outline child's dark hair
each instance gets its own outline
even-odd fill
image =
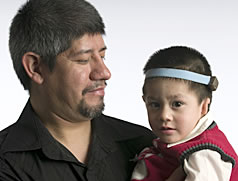
[[[212,74],[210,66],[207,60],[201,53],[194,49],[189,47],[181,46],[173,46],[168,48],[162,49],[156,52],[150,57],[143,70],[145,74],[148,70],[158,68],[173,68],[187,70],[193,72],[194,72],[205,75],[212,76]],[[216,77],[212,77],[211,81],[210,81],[209,85],[206,85],[190,81],[184,80],[189,86],[190,89],[194,91],[198,96],[199,101],[200,103],[206,98],[210,98],[211,102],[212,100],[212,91],[213,91],[217,88],[218,84]],[[144,90],[145,85],[144,84],[143,90],[143,94],[145,94],[145,88]],[[173,79],[175,78],[171,78],[169,79]]]

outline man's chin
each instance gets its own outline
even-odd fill
[[[80,102],[79,109],[80,114],[84,116],[85,117],[89,118],[93,118],[97,117],[101,115],[103,111],[105,106],[103,100],[102,98],[100,102],[99,100],[96,105],[95,102],[91,103],[87,103],[87,102],[83,100]]]

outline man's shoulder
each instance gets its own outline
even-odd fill
[[[123,131],[124,135],[126,133],[130,133],[130,134],[139,136],[140,135],[153,135],[152,131],[149,129],[141,125],[133,123],[117,118],[106,115],[102,115],[104,116],[102,117],[105,123],[111,126],[114,130],[118,130]]]
[[[112,136],[120,143],[122,147],[124,147],[133,154],[137,154],[144,148],[152,145],[152,140],[156,138],[156,137],[151,130],[143,126],[126,121],[114,117],[103,115],[101,121],[103,121],[105,126],[102,127],[106,128],[105,127],[108,129],[104,131],[106,131],[111,132],[107,134]]]
[[[0,131],[0,149],[1,151],[1,146],[5,140],[9,132],[15,125],[15,123],[7,127]]]
[[[152,140],[156,138],[156,137],[151,130],[141,125],[136,124],[123,120],[113,117],[104,115],[102,116],[103,124],[107,126],[102,126],[105,128],[106,128],[109,133],[108,134],[112,135],[115,139],[121,142],[128,143],[131,145],[133,145],[137,146],[141,144],[144,146],[149,146],[152,144]]]

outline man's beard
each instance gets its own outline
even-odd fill
[[[101,115],[103,110],[104,110],[105,104],[104,106],[103,96],[101,99],[101,103],[95,106],[91,106],[86,103],[84,99],[81,100],[79,106],[79,111],[82,116],[89,118],[95,118]]]

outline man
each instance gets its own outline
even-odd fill
[[[106,80],[110,79],[111,74],[103,60],[105,56],[106,48],[102,37],[105,33],[102,19],[95,8],[83,0],[30,0],[23,5],[14,18],[10,28],[10,34],[9,45],[15,71],[25,89],[29,91],[30,98],[17,122],[4,130],[0,132],[0,180],[7,181],[30,181],[34,180],[47,181],[77,181],[81,180],[98,181],[122,181],[130,179],[131,173],[135,163],[131,159],[145,147],[149,145],[154,136],[148,129],[114,118],[103,115],[104,104],[103,100]]]

